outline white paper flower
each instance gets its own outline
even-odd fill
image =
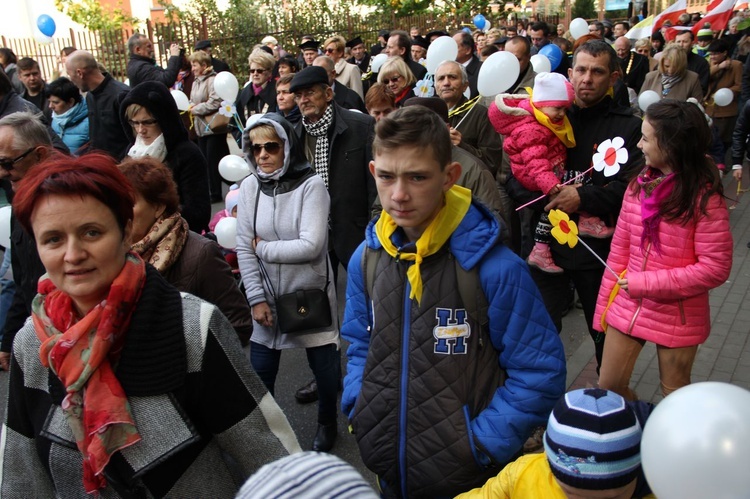
[[[415,88],[415,96],[420,97],[433,97],[435,93],[432,79],[424,79],[417,82]]]
[[[220,115],[229,117],[233,117],[236,112],[236,108],[233,102],[227,101],[229,100],[225,100],[221,102],[221,106],[218,111]]]
[[[612,176],[618,173],[622,164],[628,162],[628,153],[627,149],[623,147],[625,142],[622,137],[616,137],[604,141],[598,146],[597,151],[592,158],[592,162],[595,170],[603,172],[606,177]]]

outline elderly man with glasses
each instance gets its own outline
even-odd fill
[[[25,232],[19,223],[11,218],[11,264],[15,281],[15,292],[6,316],[0,347],[0,369],[9,370],[10,354],[14,337],[30,315],[32,300],[36,296],[38,279],[45,271],[37,252],[36,245],[32,236]],[[0,180],[9,181],[14,191],[16,184],[34,167],[48,157],[52,152],[52,142],[46,127],[33,112],[16,112],[0,119]],[[8,262],[3,262],[3,269]],[[4,300],[0,295],[0,303]]]

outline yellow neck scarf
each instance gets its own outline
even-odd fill
[[[471,203],[471,190],[455,185],[445,193],[445,203],[437,215],[427,227],[416,243],[416,253],[401,253],[391,240],[391,237],[398,227],[395,222],[384,209],[375,225],[376,234],[385,251],[392,257],[416,262],[407,269],[407,277],[411,287],[410,299],[416,299],[420,304],[423,289],[420,266],[424,258],[437,252],[450,237],[467,213]]]
[[[575,147],[576,144],[573,132],[572,127],[567,116],[566,115],[561,123],[553,123],[547,115],[546,115],[535,106],[532,99],[533,88],[527,87],[526,89],[530,96],[529,103],[534,113],[536,120],[554,133],[561,142],[568,148]]]

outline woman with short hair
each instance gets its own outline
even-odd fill
[[[356,64],[347,63],[345,57],[346,41],[342,36],[338,35],[329,38],[324,42],[323,47],[325,55],[330,56],[334,63],[336,74],[336,81],[354,91],[364,100],[364,95],[360,70]]]
[[[109,156],[93,153],[79,158],[56,157],[28,171],[14,198],[14,216],[33,236],[47,273],[39,280],[39,293],[32,304],[32,317],[14,338],[8,404],[0,454],[0,494],[4,497],[86,497],[92,493],[108,497],[233,497],[239,487],[236,478],[247,477],[263,465],[300,449],[287,420],[249,366],[231,325],[215,306],[174,288],[130,249],[134,199],[132,188]],[[223,458],[231,455],[231,467]]]
[[[236,107],[241,123],[244,125],[249,117],[255,114],[262,114],[277,111],[275,83],[272,76],[276,61],[273,56],[262,50],[254,50],[248,58],[250,70],[250,80],[240,93],[236,102]]]
[[[86,102],[82,99],[79,89],[67,78],[61,77],[48,84],[45,90],[49,107],[52,111],[52,128],[60,137],[73,155],[77,155],[78,151],[89,142],[89,131],[88,108]]]
[[[663,99],[672,99],[684,101],[691,97],[696,98],[700,103],[703,99],[703,94],[698,75],[694,72],[687,69],[687,56],[682,48],[675,44],[670,44],[663,50],[663,54],[659,61],[659,69],[648,73],[645,79],[639,95],[648,90],[653,90]]]
[[[389,92],[393,95],[396,107],[400,108],[407,99],[415,96],[414,89],[416,82],[415,76],[401,57],[389,57],[383,64],[378,75],[378,82],[386,86]]]

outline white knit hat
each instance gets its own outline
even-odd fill
[[[537,108],[542,107],[570,107],[574,99],[574,90],[571,84],[565,77],[558,73],[550,73],[544,72],[536,75],[534,82],[532,102]]]

